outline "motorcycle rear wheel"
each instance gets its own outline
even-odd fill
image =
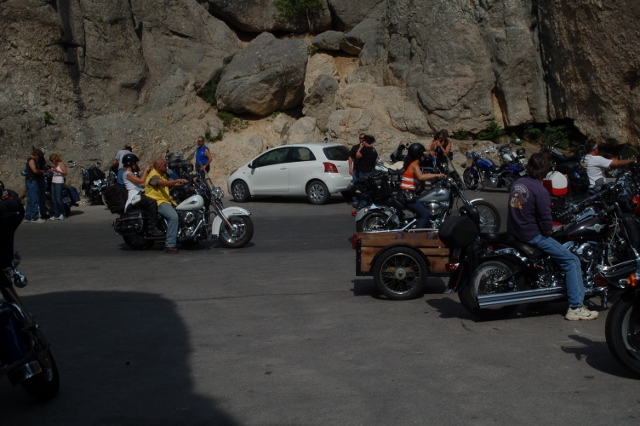
[[[607,316],[605,327],[605,334],[607,343],[610,350],[618,362],[631,371],[637,376],[640,376],[640,302],[638,299],[626,298],[623,296],[614,303]]]
[[[468,282],[459,293],[459,298],[461,303],[466,310],[481,320],[493,320],[506,318],[518,309],[518,305],[513,305],[496,308],[480,308],[478,305],[478,296],[495,293],[502,293],[505,291],[493,291],[488,286],[492,283],[514,272],[514,268],[511,264],[501,261],[487,261],[479,265]]]
[[[42,368],[42,372],[32,377],[21,382],[20,384],[26,392],[34,398],[41,402],[45,402],[54,398],[58,392],[60,384],[60,379],[57,366],[50,349],[42,347],[38,341],[36,349],[36,357]]]
[[[466,169],[463,174],[463,180],[465,184],[468,189],[473,190],[477,189],[479,180],[478,177],[478,173],[474,170],[470,169]]]
[[[252,238],[254,231],[253,223],[250,217],[245,215],[233,215],[228,218],[229,221],[235,228],[230,228],[223,222],[220,228],[218,239],[225,246],[232,248],[239,248],[245,246]]]
[[[373,213],[368,213],[361,219],[356,222],[356,228],[357,232],[363,232],[378,231],[388,229],[388,225],[384,223],[388,220],[388,216],[383,213],[379,212],[371,212]]]
[[[134,250],[143,250],[151,248],[154,244],[154,241],[145,240],[145,239],[137,235],[126,235],[128,236],[123,236],[123,240],[128,247]]]
[[[377,288],[383,295],[392,300],[407,300],[415,298],[422,294],[428,277],[428,266],[423,256],[415,250],[404,247],[396,247],[384,251],[375,262],[373,271],[375,284]]]

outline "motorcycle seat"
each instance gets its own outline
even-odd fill
[[[389,169],[388,172],[389,175],[402,175],[404,172],[405,171],[403,167],[402,169],[395,170],[393,169]]]
[[[530,259],[537,259],[542,257],[546,254],[543,251],[536,247],[518,240],[511,233],[506,232],[502,233],[483,233],[479,236],[487,242],[507,245],[513,247]]]

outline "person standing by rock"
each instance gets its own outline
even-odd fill
[[[351,148],[348,159],[349,168],[349,172],[352,177],[352,183],[359,179],[357,166],[359,161],[355,158],[358,151],[364,142],[365,137],[365,133],[360,133],[359,138],[359,142]]]
[[[51,198],[53,206],[53,215],[49,220],[62,220],[66,219],[65,212],[65,207],[63,201],[62,192],[65,182],[65,178],[67,175],[67,170],[65,165],[61,158],[58,154],[54,153],[50,155],[49,160],[53,166],[51,170],[53,173],[51,184]]]
[[[207,173],[210,171],[210,164],[212,161],[212,157],[209,148],[205,144],[205,140],[203,136],[197,137],[197,146],[195,160],[195,165],[196,171],[202,180],[204,181]]]
[[[452,145],[448,138],[448,131],[443,129],[443,130],[438,131],[435,135],[429,151],[431,156],[436,159],[436,165],[439,165],[448,163],[449,157],[451,151]]]
[[[45,171],[42,165],[44,154],[42,150],[34,148],[30,156],[27,161],[26,167],[25,184],[27,196],[27,201],[26,206],[24,223],[43,223],[46,221],[39,217],[38,209],[40,200],[40,188],[44,186],[44,175]]]
[[[374,171],[378,157],[377,151],[373,148],[372,144],[375,142],[375,138],[370,135],[365,135],[364,141],[359,148],[356,154],[356,158],[358,161],[358,178],[362,179],[367,177]]]
[[[122,162],[123,157],[128,154],[132,153],[132,147],[127,145],[122,149],[117,152],[114,158],[113,162],[113,166],[118,165],[117,178],[117,184],[124,184],[125,183],[123,179],[124,170]]]

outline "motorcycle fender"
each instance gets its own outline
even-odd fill
[[[359,209],[356,215],[355,220],[356,222],[360,220],[368,213],[374,211],[379,211],[384,212],[384,207],[375,205],[375,204],[370,205],[370,206]]]
[[[243,208],[234,206],[232,207],[228,207],[222,210],[222,213],[227,217],[235,215],[242,215],[249,216],[251,213],[247,210]],[[212,235],[218,235],[221,226],[223,221],[217,214],[213,222],[212,229]]]
[[[483,198],[478,198],[470,200],[470,203],[473,204],[473,203],[478,201],[482,201],[485,199]]]

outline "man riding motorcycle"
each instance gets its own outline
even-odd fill
[[[175,207],[177,204],[170,195],[169,188],[176,186],[183,186],[189,182],[185,179],[178,179],[170,180],[167,176],[167,165],[164,159],[158,158],[153,163],[153,168],[147,177],[145,183],[145,195],[155,200],[158,205],[158,213],[164,217],[167,221],[167,230],[165,244],[165,252],[172,254],[178,253],[180,251],[176,248],[179,220]]]

